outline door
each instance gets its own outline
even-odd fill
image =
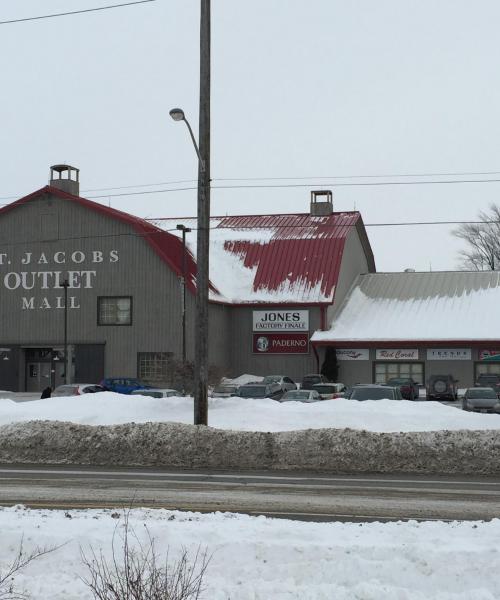
[[[41,391],[48,386],[51,386],[51,364],[47,362],[28,362],[26,366],[26,391],[31,392],[37,392]]]

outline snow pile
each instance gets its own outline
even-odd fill
[[[223,378],[222,381],[223,384],[230,384],[240,386],[249,383],[259,382],[263,380],[263,376],[254,375],[248,374],[244,374],[232,379],[230,378]]]
[[[155,539],[159,554],[175,558],[184,546],[193,556],[199,546],[212,556],[205,578],[206,590],[200,600],[354,600],[494,600],[498,598],[498,589],[500,520],[490,522],[360,523],[311,523],[253,517],[228,513],[203,514],[160,510],[134,509],[130,514],[130,524],[140,541],[145,542],[148,530]],[[27,551],[36,544],[50,546],[65,544],[62,548],[31,563],[17,579],[17,584],[36,599],[65,600],[89,600],[93,597],[79,577],[86,574],[80,560],[80,547],[87,552],[91,545],[98,553],[101,548],[105,557],[111,559],[111,539],[115,530],[121,531],[124,515],[113,510],[63,511],[28,510],[21,507],[0,509],[0,530],[3,534],[0,549],[0,569],[10,561],[22,535]]]
[[[365,430],[376,432],[403,432],[451,430],[481,430],[500,429],[500,415],[472,413],[439,403],[383,400],[359,402],[341,399],[312,403],[290,402],[281,403],[270,399],[247,399],[232,397],[209,399],[209,426],[216,428],[243,431],[287,431],[326,428]],[[79,396],[54,398],[17,403],[9,399],[0,399],[0,424],[38,420],[61,421],[90,425],[109,425],[129,423],[163,422],[192,423],[193,415],[193,399],[188,397],[176,397],[157,399],[144,396],[132,396],[106,392]]]

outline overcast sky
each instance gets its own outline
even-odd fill
[[[308,211],[310,189],[333,189],[335,210],[360,210],[365,223],[474,219],[479,211],[498,199],[500,182],[441,185],[340,186],[336,184],[455,179],[500,179],[500,175],[390,178],[394,174],[500,172],[499,0],[212,0],[212,214],[258,214]],[[143,217],[196,215],[196,190],[116,197],[118,193],[195,186],[196,157],[184,125],[168,118],[169,108],[181,105],[198,134],[199,0],[158,0],[147,4],[71,16],[0,26],[2,88],[1,167],[0,203],[5,203],[46,185],[51,164],[66,162],[81,169],[81,196],[107,195],[96,200]],[[460,242],[452,237],[449,226],[367,228],[379,271],[456,269]],[[3,0],[0,4],[0,21],[115,4],[120,0]],[[228,185],[292,184],[305,187],[218,189]],[[337,179],[352,175],[386,177]],[[134,189],[92,190],[136,185]],[[287,178],[267,182],[252,178]],[[222,181],[238,177],[247,181]]]

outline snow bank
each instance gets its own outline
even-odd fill
[[[231,398],[209,398],[209,425],[216,428],[243,431],[288,431],[325,428],[366,430],[376,432],[415,432],[449,430],[483,430],[500,429],[500,415],[470,413],[436,402],[418,402],[385,400],[360,402],[341,399],[312,403],[289,402],[283,403],[268,399]],[[130,423],[162,422],[193,423],[193,398],[179,397],[159,399],[142,396],[130,396],[106,392],[63,398],[55,398],[17,403],[7,399],[0,399],[0,425],[35,420],[64,421],[88,425],[112,425]]]
[[[37,421],[0,426],[0,463],[70,464],[122,466],[142,466],[217,469],[237,469],[260,470],[265,469],[325,471],[332,473],[383,473],[500,474],[500,437],[497,431],[457,431],[390,433],[378,433],[348,429],[319,429],[289,432],[240,432],[200,426],[169,423],[150,423],[107,426],[94,426],[48,421]]]
[[[206,589],[200,600],[332,600],[496,600],[498,591],[500,521],[483,522],[331,523],[310,523],[222,513],[205,515],[162,510],[137,509],[130,512],[130,523],[137,535],[137,541],[147,542],[147,530],[155,540],[160,556],[176,557],[184,546],[193,556],[200,545],[212,556],[205,578]],[[111,539],[116,528],[120,531],[123,515],[114,510],[62,511],[27,510],[22,507],[0,508],[0,530],[3,534],[0,549],[0,568],[10,562],[22,536],[27,551],[36,544],[50,546],[65,544],[62,548],[30,564],[17,579],[17,583],[35,598],[55,600],[89,600],[92,596],[79,577],[86,574],[81,565],[80,547],[87,551],[91,545],[98,552],[101,547],[105,558],[111,559]]]

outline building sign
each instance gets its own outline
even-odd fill
[[[253,352],[259,354],[276,354],[289,353],[300,354],[309,352],[309,333],[253,333]]]
[[[369,349],[336,349],[336,356],[337,360],[369,360]]]
[[[482,360],[487,359],[493,356],[497,356],[500,355],[500,350],[496,350],[486,349],[484,350],[480,350],[479,353],[479,360]]]
[[[376,360],[418,360],[419,356],[418,349],[376,349]]]
[[[86,251],[76,250],[72,252],[61,251],[49,252],[25,252],[19,257],[6,253],[0,253],[0,286],[9,291],[21,290],[23,294],[20,299],[20,308],[24,310],[47,309],[55,308],[60,309],[64,308],[64,291],[63,282],[68,280],[68,309],[80,309],[78,295],[71,294],[75,290],[92,289],[98,276],[99,265],[105,263],[117,263],[119,259],[118,250],[105,251],[97,250]],[[57,296],[49,295],[47,290],[56,290]]]
[[[471,348],[439,348],[437,349],[427,349],[427,360],[471,360]]]
[[[270,310],[268,311],[253,311],[253,332],[309,332],[309,310]]]

